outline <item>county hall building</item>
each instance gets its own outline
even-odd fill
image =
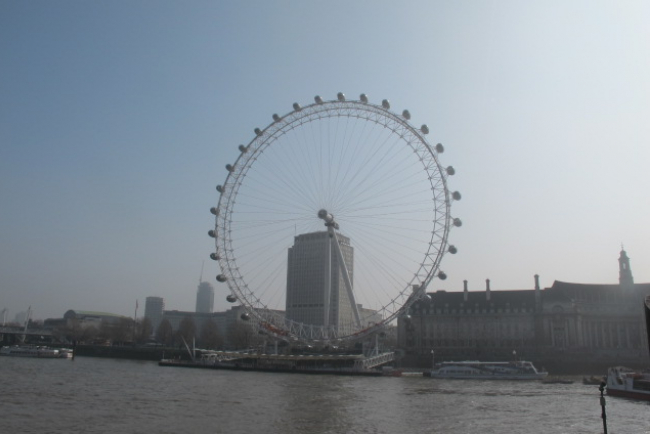
[[[447,292],[442,290],[428,294],[429,299],[415,302],[407,314],[398,319],[398,347],[404,351],[406,363],[423,366],[429,365],[435,361],[468,360],[511,360],[515,358],[530,360],[547,366],[562,364],[585,365],[614,364],[647,365],[650,360],[648,353],[648,339],[643,305],[645,297],[650,295],[650,284],[634,284],[627,253],[622,249],[619,259],[619,284],[586,284],[555,281],[550,288],[540,288],[538,275],[534,276],[534,289],[514,290],[492,290],[488,279],[484,291],[469,291],[465,280],[463,292]]]

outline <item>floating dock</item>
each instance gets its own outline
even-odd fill
[[[223,369],[252,371],[334,375],[379,376],[385,375],[384,371],[376,369],[382,365],[394,361],[395,353],[384,353],[372,356],[366,356],[359,354],[306,354],[294,355],[249,353],[221,351],[201,351],[193,360],[171,359],[163,359],[159,362],[159,366],[213,369]]]

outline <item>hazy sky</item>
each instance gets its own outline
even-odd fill
[[[136,298],[142,315],[145,296],[164,296],[168,309],[193,310],[203,260],[204,278],[216,286],[215,309],[225,308],[226,287],[215,282],[218,266],[207,258],[215,246],[206,233],[214,224],[209,210],[218,197],[214,187],[226,178],[225,164],[237,158],[237,145],[252,140],[254,129],[271,123],[271,113],[289,113],[293,101],[308,105],[316,94],[332,100],[340,90],[353,99],[365,92],[374,103],[387,97],[396,111],[409,108],[414,125],[429,124],[431,141],[444,143],[443,163],[457,168],[450,186],[464,195],[451,211],[465,223],[449,237],[460,253],[446,256],[441,267],[450,276],[445,282],[435,281],[430,289],[462,290],[462,281],[467,278],[471,290],[482,290],[490,277],[493,289],[532,289],[536,272],[545,288],[557,280],[586,283],[617,283],[621,242],[629,254],[635,282],[650,282],[650,25],[650,2],[643,1],[240,1],[5,1],[0,4],[0,309],[8,308],[10,318],[31,305],[36,318],[59,317],[70,308],[132,315]]]

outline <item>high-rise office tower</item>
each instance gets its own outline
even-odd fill
[[[351,333],[354,329],[354,315],[351,301],[344,280],[343,271],[337,253],[331,244],[333,239],[327,231],[297,235],[294,239],[294,244],[288,251],[287,289],[286,294],[286,318],[306,324],[329,326],[332,330],[336,330],[340,333]],[[353,249],[350,244],[350,238],[337,234],[341,251],[351,282],[353,274]],[[327,279],[327,270],[331,263],[331,270],[330,279]]]
[[[146,298],[145,307],[145,318],[149,319],[151,323],[153,333],[155,333],[162,320],[164,308],[165,307],[164,300],[162,297],[151,296]]]
[[[196,299],[196,312],[203,313],[213,313],[214,297],[214,289],[210,283],[206,282],[200,282],[198,287]]]

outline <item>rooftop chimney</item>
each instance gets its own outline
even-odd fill
[[[464,285],[464,294],[463,299],[466,303],[468,299],[468,281],[466,280],[463,281]]]
[[[486,300],[489,301],[490,301],[490,279],[486,279]]]
[[[541,295],[539,281],[539,275],[537,274],[534,275],[535,283],[535,301],[538,306],[541,300]]]

